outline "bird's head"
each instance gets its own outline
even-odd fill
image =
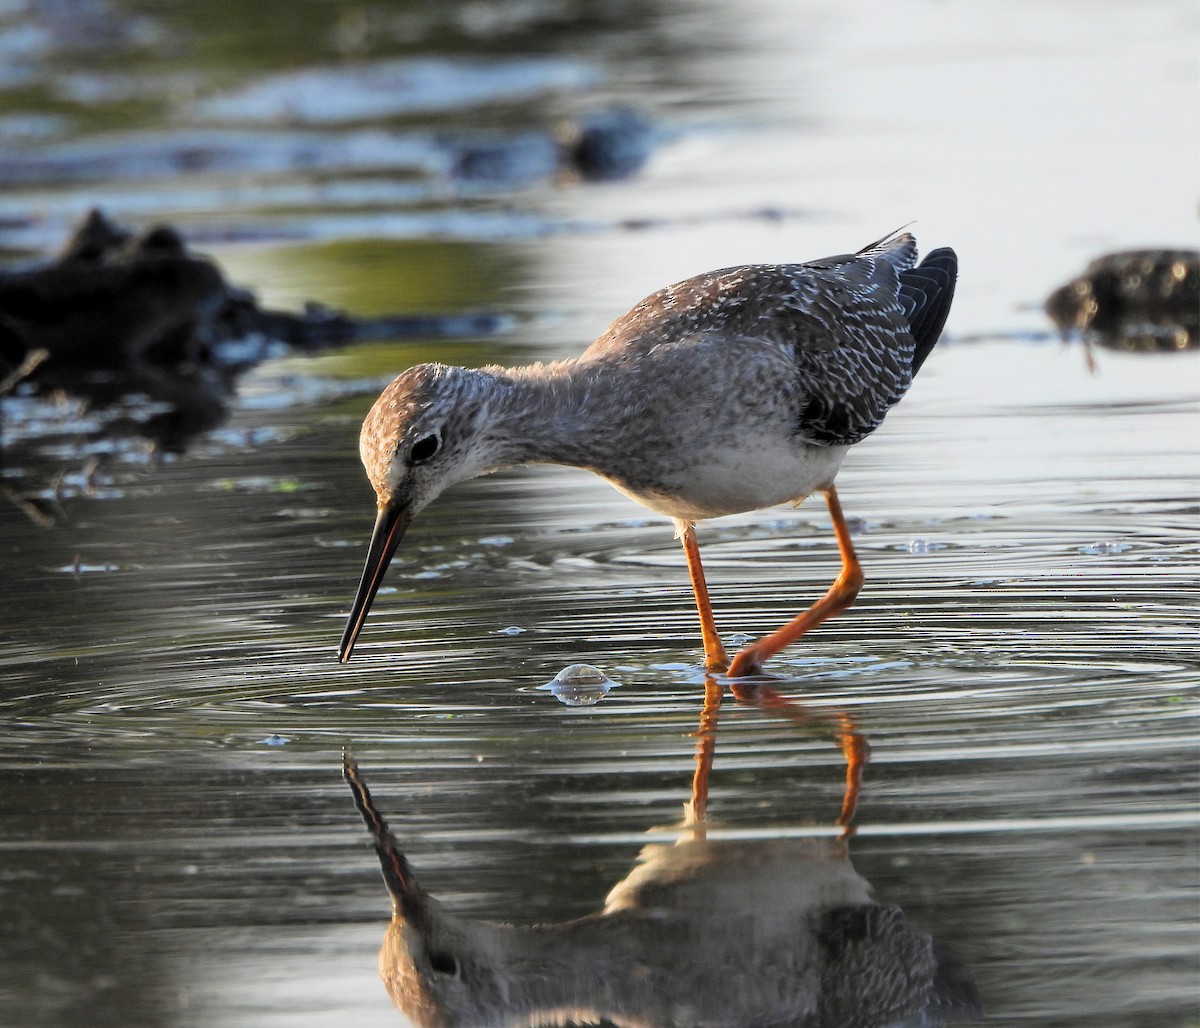
[[[374,404],[363,423],[360,439],[360,456],[377,498],[377,516],[360,585],[338,651],[339,661],[347,661],[384,574],[403,535],[413,518],[448,487],[496,468],[496,450],[481,434],[489,400],[499,380],[495,374],[436,364],[425,364],[412,367],[393,380]]]
[[[419,1028],[450,1028],[510,1022],[502,1013],[509,991],[504,972],[504,945],[496,937],[516,933],[484,922],[452,916],[420,885],[410,864],[376,806],[354,760],[346,753],[343,758],[343,773],[374,842],[386,886],[392,901],[393,916],[379,956],[379,972],[395,1005]]]

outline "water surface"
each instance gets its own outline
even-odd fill
[[[708,267],[841,253],[913,218],[922,246],[955,245],[964,269],[947,336],[888,423],[849,457],[838,482],[868,579],[856,607],[771,663],[777,687],[816,715],[815,728],[728,701],[717,731],[709,813],[729,838],[774,839],[835,834],[845,767],[828,719],[850,718],[872,747],[849,856],[879,897],[950,947],[969,969],[996,1024],[1196,1025],[1198,368],[1195,355],[1100,355],[1093,374],[1080,351],[1049,338],[1040,300],[1102,250],[1196,242],[1195,12],[1183,4],[823,5],[763,4],[647,5],[607,18],[575,6],[364,8],[368,33],[320,5],[239,7],[112,4],[117,36],[99,47],[28,34],[3,11],[0,129],[9,134],[0,181],[0,243],[22,260],[47,251],[89,203],[136,222],[172,218],[269,304],[319,300],[357,312],[497,309],[513,318],[506,338],[366,345],[315,360],[278,359],[248,376],[228,422],[175,459],[96,442],[67,406],[36,433],[10,423],[4,481],[61,508],[49,531],[8,505],[0,531],[7,595],[0,649],[0,921],[0,1021],[21,1025],[398,1025],[374,966],[390,908],[368,843],[340,777],[341,748],[350,745],[428,889],[465,917],[553,922],[589,913],[631,868],[650,828],[677,824],[689,791],[702,693],[698,628],[672,527],[580,471],[517,470],[455,488],[410,531],[348,667],[333,660],[374,512],[355,454],[358,422],[386,377],[419,360],[518,362],[572,355],[647,291]],[[700,536],[722,631],[754,638],[811,602],[837,573],[837,550],[820,502],[702,525]],[[539,173],[479,190],[448,177],[439,139],[545,129],[559,118],[617,103],[637,104],[661,132],[646,168],[627,182],[593,186]],[[392,61],[468,62],[460,93],[368,111],[363,75]],[[540,686],[580,661],[621,683],[593,708],[566,707]],[[303,92],[285,119],[270,99],[305,69],[343,84],[341,109]]]

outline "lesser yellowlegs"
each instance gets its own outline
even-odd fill
[[[592,470],[634,500],[674,519],[685,553],[701,622],[706,668],[736,677],[757,673],[766,659],[854,601],[863,579],[833,482],[848,448],[869,435],[904,394],[941,333],[954,293],[958,262],[952,249],[936,249],[918,266],[915,239],[901,232],[852,253],[801,264],[740,266],[703,274],[667,287],[648,297],[613,323],[578,359],[521,367],[468,369],[431,363],[408,368],[385,389],[365,419],[360,438],[361,457],[379,503],[364,570],[337,656],[347,661],[399,540],[415,516],[449,486],[500,468],[528,463],[556,463]],[[826,595],[808,610],[728,660],[714,623],[693,526],[701,520],[800,500],[819,489],[827,500],[843,568]]]

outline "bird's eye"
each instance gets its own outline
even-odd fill
[[[428,953],[429,964],[432,970],[440,974],[457,978],[459,971],[459,965],[454,955],[445,951],[435,950]]]
[[[423,463],[435,456],[441,445],[441,440],[437,434],[431,434],[418,440],[413,445],[409,457],[409,463],[413,465]]]

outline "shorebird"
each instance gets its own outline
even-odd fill
[[[702,809],[712,760],[710,731],[701,739],[692,791],[679,840],[647,844],[631,872],[610,891],[601,909],[570,921],[530,925],[502,924],[454,915],[426,890],[376,806],[352,759],[344,759],[344,774],[373,840],[394,912],[379,955],[379,973],[395,1005],[419,1028],[519,1028],[523,1026],[604,1023],[630,1028],[721,1028],[744,1025],[928,1028],[948,1022],[977,1021],[983,1014],[978,991],[967,967],[930,936],[908,922],[899,907],[878,903],[850,861],[849,839],[711,839],[704,829]]]
[[[906,231],[886,237],[857,252],[799,264],[738,266],[699,275],[653,293],[617,320],[577,359],[520,367],[470,369],[434,364],[412,366],[387,386],[364,420],[360,440],[361,459],[377,497],[378,512],[362,577],[337,654],[347,662],[391,558],[412,519],[446,487],[515,464],[554,463],[592,470],[632,499],[673,519],[684,549],[701,625],[706,668],[735,678],[760,673],[764,661],[854,601],[863,578],[833,481],[849,448],[869,435],[904,394],[942,332],[957,278],[957,255],[949,248],[934,250],[918,265],[915,239]],[[825,495],[843,566],[826,595],[786,625],[727,659],[714,620],[695,533],[696,521],[799,501],[818,489]]]

